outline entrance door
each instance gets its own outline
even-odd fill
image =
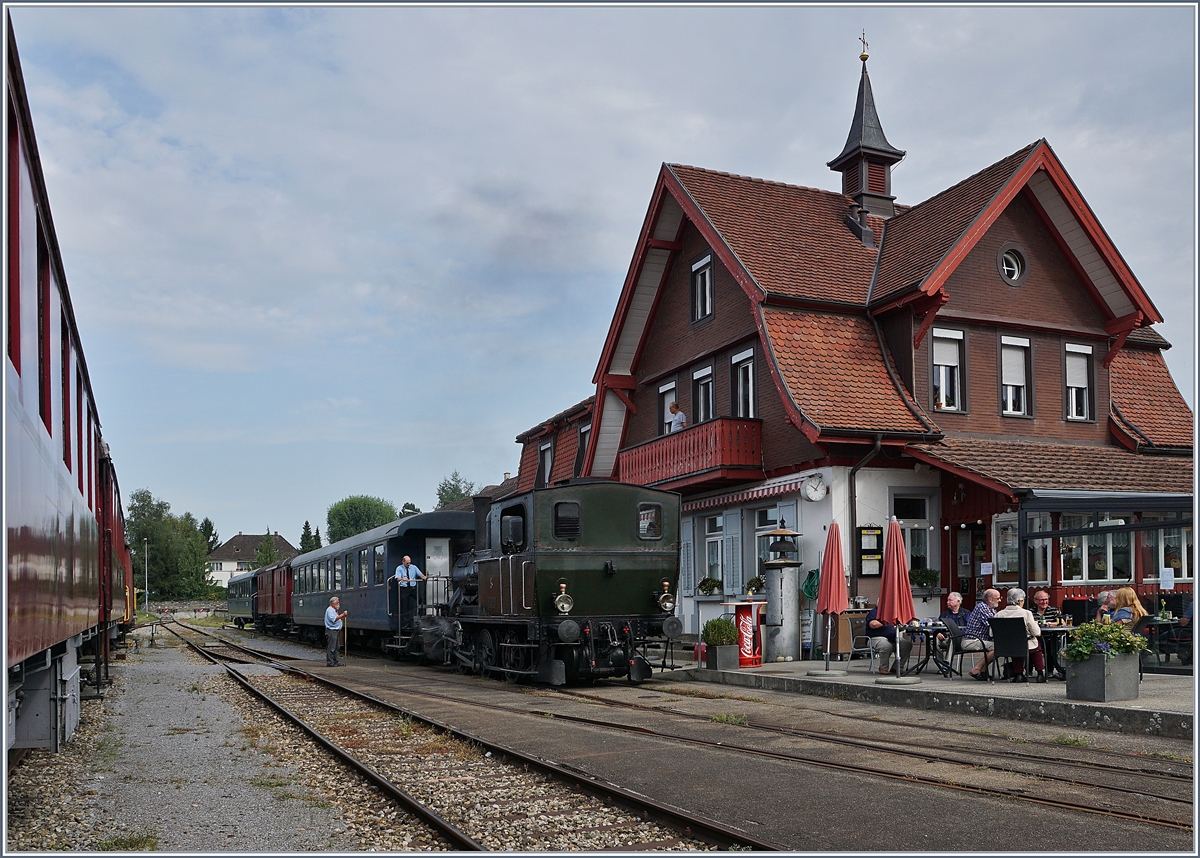
[[[426,597],[424,605],[443,605],[448,601],[451,564],[449,537],[427,537],[425,543],[425,562],[424,571],[428,578],[426,585]]]

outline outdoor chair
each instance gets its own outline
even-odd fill
[[[1011,668],[1013,659],[1022,659],[1028,669],[1030,650],[1028,644],[1029,638],[1024,619],[1020,617],[989,618],[995,657],[992,665],[999,674],[999,659],[1007,658]],[[1015,677],[1016,671],[1012,668],[1011,672]]]
[[[1154,615],[1149,614],[1138,619],[1130,630],[1131,634],[1140,634],[1146,637],[1150,645],[1140,653],[1138,658],[1139,676],[1139,682],[1144,677],[1143,666],[1143,658],[1147,655],[1154,655],[1159,666],[1162,664],[1161,648],[1162,640],[1150,640],[1154,630],[1150,623],[1155,619]]]
[[[985,655],[985,650],[963,650],[963,641],[976,640],[984,640],[976,635],[966,633],[960,629],[954,621],[947,618],[943,621],[947,628],[949,640],[949,645],[945,662],[950,665],[948,677],[952,679],[955,674],[962,676],[962,661],[964,656],[978,654],[982,656]],[[958,669],[954,668],[954,658],[958,658]]]
[[[877,654],[870,644],[870,638],[866,633],[866,626],[865,617],[854,617],[849,619],[851,631],[851,644],[848,659],[852,659],[857,655],[866,656],[869,660],[869,672],[874,674]]]

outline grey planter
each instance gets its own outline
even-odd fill
[[[1110,658],[1098,653],[1084,662],[1066,662],[1066,699],[1102,702],[1132,700],[1139,697],[1139,654],[1123,653]]]
[[[706,646],[706,668],[712,670],[736,670],[739,666],[739,648],[735,645],[727,645],[723,646]]]

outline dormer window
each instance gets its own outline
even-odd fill
[[[699,322],[711,317],[714,310],[714,296],[712,254],[708,254],[692,264],[691,287],[692,309],[692,323]]]

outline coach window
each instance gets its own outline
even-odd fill
[[[342,589],[343,577],[342,579],[343,567],[342,557],[339,556],[334,559],[334,576],[333,589],[338,590]],[[350,555],[347,555],[346,562],[347,581],[352,583],[352,571],[350,560]]]
[[[370,583],[370,572],[371,568],[369,560],[369,549],[363,548],[358,553],[358,562],[360,578],[360,586],[367,587]]]
[[[20,287],[20,223],[19,168],[21,161],[15,110],[10,100],[6,112],[8,123],[7,135],[8,149],[8,228],[7,237],[8,281],[7,285],[8,305],[7,328],[8,356],[19,376],[21,372]]]
[[[662,505],[655,503],[638,503],[638,538],[645,540],[658,540],[662,538],[663,532],[663,516]]]
[[[66,318],[64,314],[61,320],[61,358],[62,426],[61,430],[62,440],[62,459],[68,470],[72,470],[72,458],[71,403],[70,340],[70,333]]]
[[[559,502],[554,504],[553,525],[553,532],[555,539],[571,541],[577,541],[580,537],[581,530],[580,511],[580,504],[576,502]]]
[[[49,257],[42,229],[39,221],[37,233],[37,281],[38,313],[38,347],[39,413],[47,432],[51,432],[51,357],[50,282]]]
[[[317,565],[316,587],[318,592],[322,592],[328,590],[327,564],[327,560],[320,560]]]
[[[77,369],[76,378],[76,417],[77,481],[80,494],[84,493],[84,475],[85,466],[84,457],[83,388],[82,372]]]
[[[385,549],[384,544],[380,543],[375,545],[373,550],[374,578],[374,583],[377,585],[383,584],[386,578],[385,561]]]

